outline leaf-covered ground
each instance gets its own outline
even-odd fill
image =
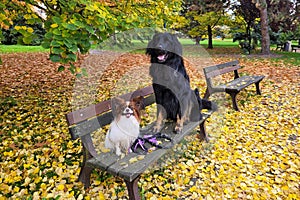
[[[207,130],[211,138],[209,143],[200,142],[192,136],[174,150],[174,155],[163,161],[152,170],[144,174],[139,182],[142,196],[147,199],[300,199],[300,193],[300,86],[300,67],[290,64],[294,62],[274,61],[270,58],[260,57],[237,57],[243,66],[242,72],[246,74],[262,74],[266,76],[261,85],[262,91],[262,96],[255,95],[255,87],[250,87],[240,93],[238,97],[241,112],[236,112],[231,109],[230,99],[226,97],[221,103],[219,112],[214,114],[207,125]],[[79,173],[82,156],[79,141],[71,141],[64,115],[71,110],[74,100],[74,77],[66,71],[61,73],[57,72],[57,65],[50,62],[46,53],[1,54],[3,63],[0,67],[0,165],[0,199],[126,199],[127,194],[126,187],[122,180],[96,170],[91,177],[92,185],[88,190],[84,190],[83,185],[76,181]],[[132,62],[147,67],[147,58],[143,55],[123,55],[120,61],[114,63],[111,70],[104,72],[108,75],[99,79],[93,87],[101,94],[95,99],[102,100],[111,95],[106,89],[112,87],[115,80],[125,73]],[[193,66],[188,65],[193,83],[204,91],[205,83],[203,78],[197,78],[192,70]],[[222,63],[236,58],[229,56],[213,58],[216,63]],[[98,60],[99,65],[104,62],[110,57],[103,57]],[[189,58],[195,63],[198,58]]]

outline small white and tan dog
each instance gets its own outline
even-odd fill
[[[126,101],[123,99],[116,97],[112,102],[112,112],[114,119],[110,125],[110,129],[108,131],[106,135],[105,142],[105,147],[115,152],[119,157],[123,153],[127,154],[129,151],[132,144],[137,138],[140,132],[140,123],[141,119],[140,112],[144,107],[143,99],[142,95],[134,98],[130,101]]]

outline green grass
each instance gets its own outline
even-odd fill
[[[41,46],[32,46],[16,45],[0,45],[0,53],[14,53],[31,52],[49,52],[49,49],[45,49]]]
[[[216,47],[223,47],[238,46],[239,43],[237,42],[233,42],[232,39],[223,39],[225,40],[218,39],[214,39],[213,42],[213,46]],[[190,44],[194,45],[195,43],[195,41],[190,39],[180,39],[180,41],[182,44],[183,45],[192,45]],[[208,39],[206,39],[202,41],[201,40],[200,45],[201,45],[205,47],[209,46],[208,45]]]
[[[292,65],[300,67],[300,53],[290,52],[280,52],[276,51],[276,54],[278,54],[282,56],[278,58],[272,58],[274,61],[283,60],[287,63],[292,64]]]
[[[43,47],[39,46],[33,46],[13,45],[0,45],[0,53],[5,53],[38,52],[49,52],[49,49],[44,49]],[[218,54],[218,49],[219,49],[221,53],[228,52],[227,50],[222,51],[221,48],[238,48],[238,42],[233,43],[231,39],[226,39],[222,40],[218,39],[214,39],[216,40],[213,40],[213,44],[214,48],[210,53],[214,54],[214,53]],[[278,60],[285,60],[293,64],[293,65],[300,66],[300,53],[288,52],[272,51],[272,53],[276,53],[282,56],[278,58],[273,58],[271,59]],[[134,45],[131,52],[140,53],[144,53],[144,49],[147,45],[147,41],[144,42],[146,43],[139,42],[141,41],[134,40],[133,43]],[[192,47],[195,43],[193,40],[189,39],[180,39],[181,44],[186,47]],[[201,41],[200,45],[205,48],[207,47],[208,39]],[[120,51],[130,51],[130,49],[126,48],[125,48]],[[275,49],[276,46],[273,46],[270,48]],[[93,47],[95,48],[95,44]]]

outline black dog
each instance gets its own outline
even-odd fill
[[[211,109],[213,104],[211,102],[200,98],[199,93],[197,89],[193,90],[190,87],[190,80],[185,68],[182,56],[182,46],[175,35],[168,33],[158,33],[153,36],[153,39],[149,42],[146,50],[146,54],[150,55],[151,59],[150,74],[151,77],[157,105],[157,119],[156,124],[153,129],[154,132],[159,132],[163,126],[163,123],[165,119],[176,121],[175,132],[178,133],[182,132],[183,123],[190,121],[199,121],[202,117],[200,110],[204,108]]]

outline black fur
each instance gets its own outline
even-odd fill
[[[164,111],[162,111],[158,106],[158,112],[164,112],[164,118],[176,121],[178,115],[181,119],[186,112],[186,110],[192,108],[190,113],[189,120],[193,121],[197,121],[202,118],[200,111],[203,105],[207,109],[209,106],[209,101],[203,102],[199,95],[198,90],[191,90],[190,85],[190,80],[185,68],[182,56],[182,47],[176,36],[169,33],[158,33],[153,36],[153,39],[149,42],[145,53],[151,57],[150,75],[152,78],[154,91],[157,104],[162,106]]]

